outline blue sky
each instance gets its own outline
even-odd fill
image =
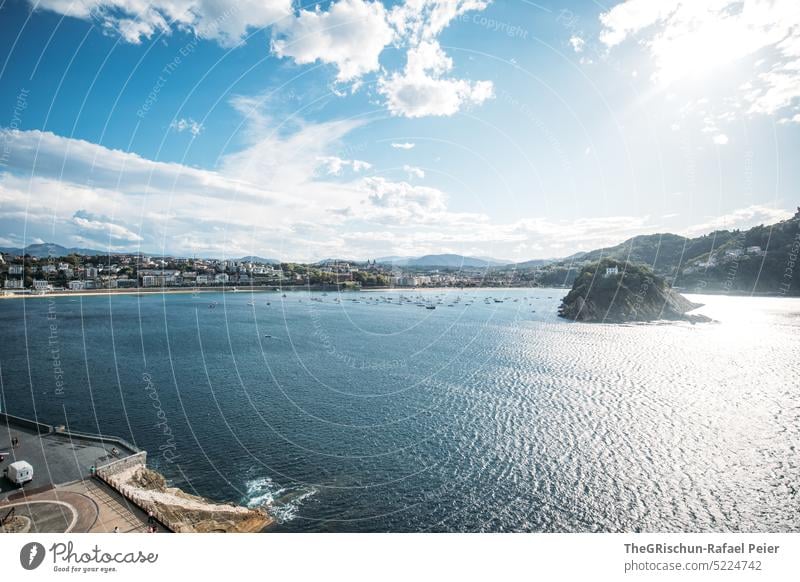
[[[795,2],[758,0],[574,2],[529,2],[521,0],[411,0],[388,2],[353,0],[303,4],[282,0],[231,3],[218,0],[76,0],[4,1],[0,10],[0,247],[44,241],[106,249],[225,256],[255,254],[303,261],[335,256],[362,258],[448,252],[516,259],[553,257],[616,243],[636,234],[663,232],[689,234],[777,221],[791,214],[798,202],[800,126],[800,9]]]

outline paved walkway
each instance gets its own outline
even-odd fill
[[[72,482],[89,476],[91,467],[115,459],[112,453],[116,450],[117,455],[126,456],[132,452],[112,443],[58,433],[40,434],[29,428],[0,422],[0,452],[5,453],[5,458],[0,464],[0,470],[6,469],[10,463],[20,460],[28,461],[34,468],[34,480],[24,485],[24,489],[39,491],[43,488]],[[0,500],[18,493],[20,488],[4,478],[0,478]],[[18,447],[12,447],[11,442],[15,436],[19,441]]]
[[[20,487],[0,476],[0,520],[6,517],[13,507],[14,514],[30,520],[30,532],[43,533],[84,532],[113,532],[117,527],[119,532],[146,532],[148,526],[146,514],[107,485],[90,477],[90,468],[112,460],[118,456],[124,457],[134,452],[117,443],[80,436],[57,433],[40,434],[29,427],[3,421],[0,425],[0,452],[7,453],[0,465],[0,471],[16,460],[27,460],[34,468],[34,480]],[[11,446],[12,438],[18,439],[19,443],[15,448]]]
[[[115,491],[104,484],[93,480],[85,480],[37,493],[16,495],[0,503],[0,518],[4,518],[13,507],[15,515],[27,517],[31,521],[30,532],[43,533],[85,532],[106,533],[114,532],[116,527],[120,533],[147,532],[148,524],[147,515],[135,505],[131,504]]]

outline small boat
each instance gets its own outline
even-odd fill
[[[436,309],[436,305],[429,305],[425,307],[427,308],[425,309],[432,310]]]

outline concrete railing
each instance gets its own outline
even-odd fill
[[[23,428],[31,429],[36,431],[40,434],[48,434],[53,431],[53,427],[49,425],[25,418],[12,415],[4,412],[0,412],[0,421],[4,421],[6,424],[11,425],[13,424]]]
[[[84,440],[96,441],[102,443],[115,444],[134,453],[140,452],[140,449],[127,441],[119,437],[102,435],[71,430],[67,430],[61,427],[53,427],[53,435],[62,435],[68,438],[78,438]]]

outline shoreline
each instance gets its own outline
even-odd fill
[[[251,287],[234,289],[233,287],[197,288],[155,288],[111,289],[68,291],[64,290],[42,293],[16,293],[0,294],[0,300],[11,299],[39,299],[53,297],[84,297],[142,295],[151,295],[217,293],[230,293],[239,294],[304,292],[348,293],[388,291],[402,293],[435,292],[454,292],[528,290],[544,289],[569,292],[570,287],[537,287],[523,286],[489,287],[376,287],[340,290],[320,288],[310,288],[303,286],[279,287],[271,287]],[[798,294],[792,295],[760,292],[756,293],[739,291],[735,292],[705,289],[701,291],[673,288],[677,292],[687,295],[700,295],[767,298],[800,298]]]
[[[525,286],[505,287],[374,287],[341,290],[320,288],[310,288],[303,286],[280,287],[276,288],[272,287],[255,287],[239,288],[235,290],[231,287],[201,288],[152,288],[83,290],[77,291],[57,291],[41,293],[13,293],[0,295],[0,299],[26,299],[54,297],[80,297],[126,295],[183,294],[208,293],[233,293],[237,294],[305,292],[348,293],[387,291],[397,292],[456,291],[460,292],[492,290],[549,289],[569,289],[565,287],[529,287]]]

